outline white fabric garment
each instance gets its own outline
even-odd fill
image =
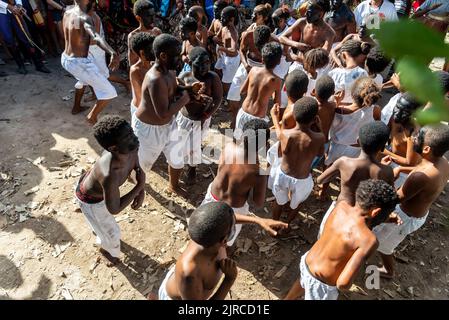
[[[374,109],[374,105],[369,107],[361,108],[349,114],[344,114],[336,113],[329,132],[330,140],[330,145],[328,155],[325,161],[325,165],[329,165],[342,156],[357,157],[360,152],[360,148],[351,146],[357,144],[357,141],[359,130],[364,125],[374,121],[373,113]]]
[[[140,143],[138,154],[140,164],[145,171],[150,171],[154,163],[162,152],[163,152],[170,166],[175,169],[181,169],[184,167],[183,150],[186,137],[182,136],[178,129],[175,117],[167,124],[163,125],[151,125],[140,121],[134,112],[132,120],[132,127]]]
[[[424,217],[420,218],[416,218],[408,216],[401,208],[399,203],[395,209],[395,213],[397,213],[403,223],[400,225],[393,223],[383,223],[373,228],[373,232],[376,236],[378,240],[379,244],[378,251],[386,255],[391,255],[394,251],[405,238],[410,234],[421,228],[427,219],[428,213]]]
[[[254,119],[261,119],[267,122],[268,124],[269,120],[269,119],[266,115],[265,118],[260,118],[256,116],[250,114],[246,112],[241,108],[240,108],[236,117],[236,121],[234,133],[234,137],[238,140],[239,140],[243,133],[243,128],[246,123]]]
[[[169,270],[166,275],[159,289],[158,294],[158,299],[161,300],[173,300],[168,294],[166,288],[167,283],[170,278],[175,272],[175,270],[176,264],[174,264]]]
[[[381,113],[381,121],[387,125],[388,125],[393,114],[394,108],[396,106],[397,102],[400,98],[402,95],[402,93],[398,93],[392,97],[382,110]]]
[[[130,104],[130,109],[131,119],[133,118],[134,114],[137,110],[137,107],[133,104],[132,100]]]
[[[179,112],[176,120],[178,127],[178,129],[185,138],[185,142],[183,150],[184,159],[184,163],[185,163],[191,166],[196,166],[202,162],[202,155],[201,144],[206,138],[209,131],[211,120],[210,116],[204,123],[202,128],[201,125],[201,121],[195,121],[188,118]]]
[[[113,257],[120,258],[121,254],[120,247],[120,242],[121,234],[120,229],[114,217],[107,209],[104,201],[93,204],[86,203],[82,201],[75,195],[75,198],[79,205],[89,226],[96,235],[96,243],[109,253]]]
[[[109,81],[94,62],[89,54],[88,58],[70,57],[63,53],[61,56],[61,64],[65,70],[72,74],[80,83],[93,87],[96,96],[98,100],[106,100],[111,99],[117,97],[117,93],[115,89]]]
[[[202,205],[213,202],[217,202],[220,200],[218,200],[212,195],[211,190],[212,186],[212,182],[211,182],[208,187],[207,192],[204,199],[201,204]],[[247,202],[245,202],[244,206],[239,208],[232,208],[234,213],[234,214],[238,214],[247,215],[250,213],[249,210],[249,206]],[[240,233],[242,228],[242,224],[236,224],[235,227],[235,232],[234,237],[228,240],[227,244],[228,246],[232,246]]]
[[[107,65],[106,64],[106,56],[104,50],[103,50],[97,45],[90,45],[89,48],[88,56],[94,63],[98,68],[99,72],[107,79],[109,78],[109,69]],[[75,84],[75,88],[80,89],[84,86],[88,85],[80,81],[79,81]]]
[[[368,77],[368,73],[363,69],[357,66],[357,67],[351,69],[341,68],[336,68],[330,71],[328,75],[334,80],[335,84],[335,90],[336,92],[340,91],[344,91],[344,97],[342,102],[349,104],[353,102],[352,96],[351,94],[352,86],[356,80],[362,77]]]
[[[232,81],[227,97],[228,100],[233,101],[240,101],[241,99],[240,91],[241,87],[247,78],[248,74],[245,67],[244,67],[243,63],[240,63],[240,65],[237,70],[232,80]],[[247,58],[248,65],[252,67],[263,67],[264,65],[249,58]]]
[[[279,140],[277,142],[270,147],[267,153],[267,161],[270,165],[270,173],[268,179],[268,189],[272,190],[273,188],[274,181],[276,174],[277,167],[281,165],[280,164],[282,159],[283,158],[279,157],[278,151],[280,144]]]
[[[355,18],[357,26],[366,25],[368,29],[378,28],[380,22],[385,21],[393,21],[398,20],[398,18],[396,10],[395,5],[387,0],[384,0],[380,8],[375,8],[370,6],[371,0],[365,0],[358,5],[354,11]]]
[[[315,278],[311,273],[306,263],[306,259],[308,252],[307,252],[301,257],[300,264],[300,285],[304,288],[305,292],[304,300],[337,300],[339,294],[338,289],[334,286],[330,286]]]
[[[314,183],[311,173],[307,178],[303,179],[297,179],[286,174],[282,170],[280,165],[277,166],[275,175],[273,183],[272,192],[276,199],[277,204],[282,206],[283,205],[290,201],[290,208],[294,209],[298,208],[299,204],[305,201],[309,196],[313,190]]]

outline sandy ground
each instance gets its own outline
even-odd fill
[[[82,115],[71,116],[70,111],[72,102],[74,79],[64,73],[56,58],[49,62],[52,75],[37,74],[30,66],[28,76],[17,75],[13,63],[2,68],[11,75],[0,79],[0,262],[0,299],[143,299],[150,292],[156,292],[165,274],[187,243],[188,237],[183,218],[200,203],[216,169],[216,164],[199,166],[198,183],[189,189],[190,199],[172,198],[163,191],[168,186],[165,159],[159,159],[151,174],[151,184],[148,188],[144,206],[138,210],[126,209],[116,217],[122,230],[124,259],[121,266],[110,268],[97,260],[97,250],[94,246],[95,238],[74,202],[73,187],[83,170],[91,166],[101,151]],[[301,215],[296,221],[290,238],[281,240],[271,238],[254,226],[245,226],[237,243],[239,248],[235,256],[239,267],[239,275],[228,297],[234,299],[281,299],[298,275],[299,258],[314,242],[321,219],[330,204],[317,201],[312,195],[301,207]],[[445,192],[433,206],[430,216],[424,227],[409,237],[400,245],[397,255],[398,274],[393,281],[381,281],[379,290],[365,289],[362,273],[356,283],[361,290],[341,295],[340,299],[449,299],[449,220],[447,212],[448,197]],[[129,97],[121,87],[117,87],[119,94],[104,113],[121,115],[129,119]],[[229,114],[221,110],[213,120],[214,129],[208,141],[220,139],[220,132],[229,125]],[[269,217],[270,202],[254,213]],[[338,194],[338,185],[332,185],[333,198]],[[375,255],[368,263],[376,264],[380,259]]]

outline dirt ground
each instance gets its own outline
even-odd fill
[[[24,76],[16,74],[13,63],[0,68],[11,75],[0,79],[0,255],[0,299],[144,299],[149,292],[156,293],[163,277],[189,240],[183,218],[201,202],[216,169],[216,164],[199,166],[198,183],[189,189],[190,198],[186,201],[171,197],[163,191],[167,185],[166,161],[160,157],[151,174],[151,181],[143,207],[136,211],[128,208],[117,216],[122,233],[124,259],[120,266],[109,268],[102,262],[97,262],[97,250],[94,246],[95,238],[74,201],[73,188],[83,170],[91,166],[101,151],[82,115],[70,115],[75,80],[65,74],[56,58],[49,61],[49,67],[54,73],[47,75],[38,74],[29,66],[30,74]],[[244,226],[237,242],[238,248],[235,258],[238,263],[239,275],[227,299],[282,299],[298,275],[299,258],[314,242],[321,219],[330,203],[319,202],[312,195],[301,207],[301,215],[297,220],[290,238],[281,240],[271,238],[255,226]],[[449,220],[447,210],[449,197],[445,192],[433,206],[425,226],[402,242],[397,255],[397,277],[391,281],[381,280],[380,290],[365,289],[362,273],[357,281],[360,290],[340,295],[340,299],[449,299]],[[104,113],[121,115],[129,119],[129,97],[122,87],[117,87],[119,94]],[[213,120],[214,129],[208,140],[220,139],[220,132],[229,125],[229,114],[221,110]],[[253,212],[266,218],[270,215],[270,202],[264,208]],[[338,185],[332,185],[333,198],[338,194]],[[380,260],[375,255],[368,263],[375,264]]]

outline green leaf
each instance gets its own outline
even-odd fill
[[[389,56],[393,58],[398,59],[408,56],[412,56],[416,59],[427,63],[435,57],[449,57],[449,46],[444,43],[444,36],[415,20],[407,20],[409,19],[392,22],[382,22],[379,29],[371,30],[379,41],[382,49]]]

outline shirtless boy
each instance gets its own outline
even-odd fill
[[[130,204],[135,211],[143,204],[144,196],[145,174],[140,167],[137,152],[139,142],[128,122],[119,116],[104,116],[93,128],[95,137],[98,142],[105,150],[102,155],[96,162],[92,168],[81,177],[76,189],[76,199],[88,223],[97,237],[97,243],[103,256],[109,260],[107,264],[119,262],[120,254],[120,229],[114,217]],[[134,172],[137,183],[132,190],[120,198],[120,186],[124,184],[129,176]]]
[[[295,102],[293,111],[296,122],[295,128],[285,129],[280,124],[280,110],[279,105],[274,105],[271,111],[272,118],[281,147],[282,159],[279,166],[275,168],[276,172],[274,176],[272,192],[276,199],[273,203],[273,219],[279,220],[284,207],[288,213],[287,223],[290,224],[296,216],[298,206],[307,199],[313,189],[314,184],[311,172],[311,168],[312,162],[316,156],[324,154],[324,146],[325,138],[322,132],[315,130],[321,128],[318,116],[318,105],[315,99],[310,97],[304,97]],[[285,208],[288,203],[291,210]]]
[[[360,269],[364,266],[365,262],[375,251],[378,245],[375,234],[371,231],[373,227],[386,220],[398,202],[398,198],[393,187],[382,180],[366,180],[361,182],[356,191],[356,202],[354,207],[343,201],[339,202],[324,226],[322,235],[309,251],[301,257],[300,266],[300,277],[293,285],[285,298],[287,300],[294,300],[304,295],[304,300],[337,300],[340,291],[349,291]]]
[[[63,26],[65,41],[65,49],[61,57],[61,63],[64,69],[73,75],[79,81],[92,87],[98,100],[86,118],[90,124],[95,124],[99,113],[105,108],[109,101],[117,96],[116,90],[108,80],[106,76],[102,73],[92,59],[88,58],[90,41],[94,40],[100,48],[111,55],[111,60],[109,66],[113,71],[119,66],[119,56],[95,30],[92,18],[87,14],[91,9],[93,5],[93,0],[75,0],[74,7],[66,11],[63,18]]]
[[[356,158],[342,157],[337,160],[317,178],[317,184],[326,184],[339,175],[341,180],[340,189],[340,193],[336,201],[332,202],[322,221],[320,230],[323,227],[325,222],[335,206],[339,201],[344,201],[351,206],[355,204],[355,196],[356,190],[360,182],[369,179],[377,179],[382,180],[393,186],[394,184],[394,177],[393,170],[390,166],[380,163],[378,160],[380,154],[384,149],[389,139],[390,132],[388,127],[382,121],[376,121],[364,125],[360,128],[359,133],[358,140],[361,147],[361,154]]]
[[[260,119],[255,119],[245,123],[243,136],[241,144],[233,142],[226,145],[220,158],[219,165],[216,177],[209,186],[204,200],[202,204],[219,201],[223,201],[233,208],[237,223],[235,236],[228,239],[228,246],[232,246],[242,227],[242,223],[256,223],[273,236],[277,236],[277,230],[282,230],[288,226],[281,222],[263,218],[250,214],[248,202],[251,199],[255,207],[262,207],[265,200],[267,180],[266,175],[262,175],[259,163],[258,153],[260,149],[266,146],[266,142],[269,136],[268,124],[264,121]]]
[[[202,163],[201,143],[207,136],[212,116],[216,111],[220,105],[223,97],[223,89],[219,78],[217,74],[210,70],[211,61],[208,52],[202,46],[192,48],[189,54],[189,61],[192,71],[183,73],[179,75],[179,80],[188,86],[192,85],[199,82],[203,85],[198,96],[193,98],[189,103],[184,106],[178,114],[177,119],[178,128],[183,134],[186,140],[184,147],[184,158],[189,167],[187,174],[187,184],[195,183],[196,171],[196,165]]]
[[[149,33],[143,32],[134,33],[130,40],[131,50],[137,54],[139,58],[135,64],[131,66],[130,71],[130,79],[132,87],[132,100],[130,105],[131,115],[131,119],[138,106],[140,105],[143,81],[147,72],[149,71],[155,59],[153,51],[153,44],[155,37]]]
[[[191,67],[189,63],[189,54],[192,48],[196,47],[201,46],[201,42],[198,39],[196,35],[197,29],[198,28],[197,23],[195,19],[191,17],[184,17],[180,22],[181,39],[183,40],[182,45],[182,49],[181,54],[184,64],[183,68],[181,72],[186,72],[191,71]]]
[[[279,43],[271,42],[262,47],[262,56],[264,67],[260,68],[252,68],[241,89],[241,94],[246,96],[241,108],[238,112],[236,119],[236,130],[242,130],[247,121],[257,118],[263,119],[268,122],[267,111],[270,98],[274,95],[274,102],[280,104],[280,95],[282,80],[273,73],[273,69],[279,64],[282,56],[282,48]],[[236,131],[237,139],[240,133]]]
[[[149,0],[137,0],[134,4],[133,8],[133,12],[136,19],[139,23],[139,26],[128,34],[128,58],[129,66],[133,65],[137,62],[138,58],[138,54],[131,50],[130,40],[133,34],[139,32],[147,32],[155,37],[161,34],[162,32],[159,28],[155,27],[154,24],[155,9],[153,3]]]
[[[148,71],[142,85],[142,93],[140,105],[133,116],[132,123],[134,131],[140,142],[139,157],[142,167],[148,172],[162,151],[168,160],[169,184],[168,191],[183,194],[179,185],[179,177],[182,171],[184,163],[182,153],[182,140],[176,124],[176,115],[180,109],[190,102],[190,96],[186,90],[179,91],[174,71],[180,64],[181,43],[173,36],[166,34],[161,34],[154,39],[153,46],[155,61],[153,67]]]
[[[224,300],[231,288],[237,276],[237,269],[236,262],[228,258],[225,250],[227,241],[235,234],[235,219],[232,208],[224,202],[214,202],[202,205],[193,212],[189,220],[188,230],[190,239],[186,248],[173,267],[169,270],[164,279],[159,290],[159,300]],[[218,289],[214,292],[223,275],[224,279]]]
[[[237,9],[232,6],[227,6],[221,13],[221,20],[222,28],[218,37],[216,37],[218,46],[217,47],[218,60],[216,64],[216,68],[220,69],[222,73],[222,79],[224,95],[227,96],[231,83],[240,63],[240,58],[238,44],[239,35],[236,26],[238,22],[234,20],[238,17]]]
[[[373,230],[379,241],[379,246],[378,250],[382,256],[383,266],[380,270],[382,275],[391,279],[394,275],[394,261],[393,252],[408,235],[416,231],[425,223],[431,206],[441,193],[446,185],[449,178],[449,163],[443,156],[449,149],[449,126],[441,124],[440,125],[426,126],[420,129],[415,141],[415,151],[421,155],[422,161],[415,167],[399,167],[395,169],[395,175],[401,172],[410,173],[405,182],[398,191],[400,204],[397,205],[395,211],[403,222],[401,225],[382,224]]]
[[[289,46],[293,49],[303,53],[311,49],[321,47],[329,53],[335,38],[335,31],[323,20],[325,12],[329,11],[329,1],[325,0],[310,0],[308,3],[306,18],[300,18],[284,33],[278,38],[283,45]],[[303,56],[299,55],[297,59]]]

